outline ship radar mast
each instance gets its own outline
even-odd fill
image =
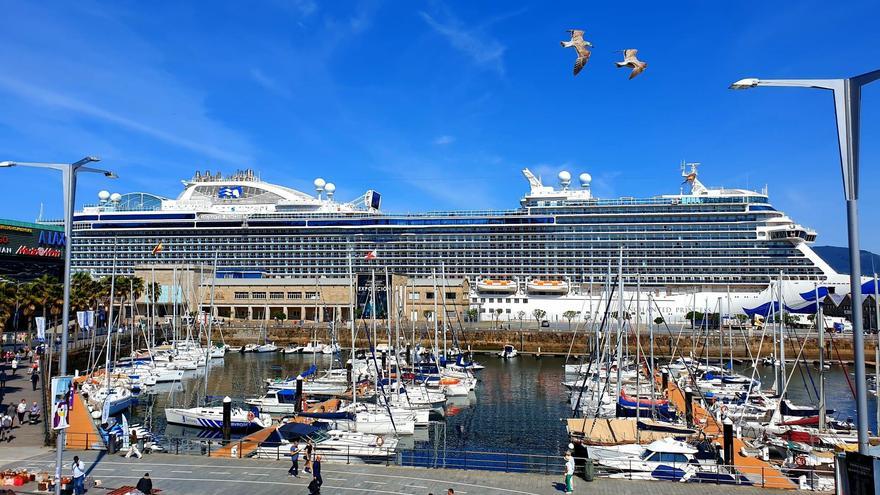
[[[684,179],[683,184],[690,184],[691,190],[691,195],[701,195],[706,194],[708,190],[698,179],[698,174],[697,170],[700,164],[697,162],[688,163],[682,162],[681,167],[681,174]]]

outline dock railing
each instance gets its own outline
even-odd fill
[[[819,469],[809,466],[768,470],[745,466],[672,462],[663,462],[663,467],[657,468],[638,460],[616,462],[616,468],[605,467],[588,458],[575,458],[576,464],[575,475],[581,478],[645,479],[715,485],[749,486],[769,489],[788,485],[793,489],[829,492],[835,491],[835,474],[833,469]],[[552,455],[426,448],[396,449],[372,446],[368,448],[370,455],[364,455],[362,448],[354,447],[341,448],[332,452],[318,451],[327,463],[362,464],[360,463],[439,469],[456,469],[551,475],[561,475],[565,469],[565,461],[561,455]],[[241,456],[247,440],[237,439],[228,442],[212,437],[194,437],[162,436],[155,442],[163,448],[158,451],[167,455],[186,455],[216,457],[222,447],[226,458],[252,457],[267,460],[290,461],[289,444],[273,444],[266,442],[251,456]],[[87,434],[80,445],[88,445],[90,450],[105,450],[102,438],[89,439]],[[117,437],[117,446],[110,447],[111,453],[125,454],[121,448],[123,439]],[[145,449],[144,454],[150,454],[150,449]]]

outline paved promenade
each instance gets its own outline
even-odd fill
[[[125,485],[134,485],[144,472],[149,472],[156,488],[161,488],[163,495],[241,494],[262,495],[285,493],[299,495],[308,493],[306,486],[310,479],[301,471],[301,478],[295,479],[287,475],[288,463],[282,462],[247,459],[242,460],[161,454],[150,454],[141,459],[126,459],[119,455],[108,456],[98,452],[77,453],[86,463],[90,476],[101,481],[105,487],[114,488]],[[553,476],[475,471],[335,464],[325,463],[323,467],[324,484],[322,490],[325,494],[445,495],[448,488],[453,488],[456,494],[487,495],[534,495],[562,493],[560,476]],[[575,493],[606,495],[704,495],[708,492],[714,494],[748,495],[767,494],[767,490],[744,487],[602,479],[589,483],[576,478]],[[50,449],[0,449],[0,468],[24,468],[53,472],[54,455]],[[74,452],[65,452],[65,474],[69,474],[69,465]],[[21,488],[23,494],[31,492],[35,487],[31,484]],[[105,494],[105,490],[93,490],[89,493]]]
[[[32,447],[39,447],[44,445],[44,426],[41,421],[33,425],[29,424],[19,425],[17,417],[14,413],[14,409],[21,399],[25,399],[29,410],[34,400],[39,404],[42,412],[41,384],[38,382],[37,391],[32,391],[31,375],[27,373],[31,363],[27,361],[20,364],[15,376],[10,375],[11,371],[9,365],[0,364],[0,368],[5,368],[8,379],[5,388],[0,391],[0,414],[10,408],[10,415],[15,416],[12,441],[6,442],[0,442],[0,449],[25,446]]]

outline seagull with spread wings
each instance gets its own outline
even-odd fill
[[[570,41],[564,41],[560,42],[561,46],[565,48],[575,48],[577,54],[577,58],[574,67],[573,74],[576,76],[583,68],[590,58],[591,54],[592,43],[584,40],[584,30],[569,29],[568,32],[570,33],[571,37]]]
[[[639,60],[637,57],[638,49],[627,49],[622,51],[624,54],[624,62],[616,62],[616,67],[629,67],[633,69],[630,74],[629,79],[632,79],[642,73],[647,67],[647,63]]]

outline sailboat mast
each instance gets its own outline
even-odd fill
[[[636,357],[635,361],[636,381],[636,390],[635,394],[636,400],[636,407],[637,411],[636,418],[640,418],[641,416],[639,395],[641,390],[640,387],[640,379],[641,373],[640,369],[641,365],[640,358],[640,340],[639,342],[640,332],[639,328],[640,322],[640,275],[636,274],[636,287],[637,291],[636,296],[636,312],[635,337],[636,341],[635,346]],[[640,437],[638,428],[636,429],[637,444]]]
[[[655,325],[653,317],[653,300],[652,295],[649,291],[648,296],[648,324],[649,332],[650,354],[649,375],[651,387],[650,387],[652,410],[652,420],[655,416],[654,407],[656,378],[654,364],[654,325]]]
[[[135,301],[134,288],[133,283],[134,277],[129,279],[130,282],[129,301],[131,313],[130,322],[130,352],[133,357],[135,350],[134,332],[135,333],[134,326],[135,328]]]
[[[444,359],[448,359],[447,336],[447,319],[448,311],[446,305],[446,294],[447,286],[446,288],[445,266],[442,260],[440,265],[441,273],[441,285],[444,317],[443,322],[443,352]]]
[[[878,328],[878,332],[875,336],[875,385],[874,383],[877,407],[875,408],[876,416],[876,425],[875,433],[880,431],[880,300],[878,297],[880,290],[878,287],[878,276],[876,272],[874,274],[874,291],[875,313],[875,320]]]
[[[439,340],[438,317],[437,290],[436,269],[432,268],[432,278],[434,298],[433,320],[434,328],[434,351],[435,363],[439,368]]]
[[[218,253],[216,250],[214,254],[212,280],[210,292],[210,304],[207,325],[207,343],[205,356],[204,391],[205,400],[207,401],[208,387],[209,363],[211,359],[212,345],[212,327],[214,311],[214,304],[215,284],[217,272]],[[202,283],[202,279],[201,278],[199,282],[200,287]],[[199,309],[200,311],[201,301],[199,301]]]
[[[115,281],[117,262],[117,256],[115,246],[114,247],[114,253],[111,277],[110,300],[110,304],[107,329],[107,347],[105,359],[105,385],[107,393],[109,394],[110,388],[110,365],[112,350],[112,342],[114,310],[115,285]]]
[[[356,348],[355,344],[356,334],[355,311],[355,295],[356,293],[354,288],[355,282],[353,271],[352,248],[350,248],[348,254],[348,271],[350,280],[349,289],[350,300],[349,309],[351,336],[351,374],[352,396],[352,404],[357,405],[357,377],[355,373],[355,354]]]
[[[177,286],[177,268],[175,265],[172,269],[171,296],[172,300],[172,338],[175,343],[179,340],[177,322],[177,296],[176,292]]]
[[[819,363],[820,376],[819,383],[819,402],[818,406],[819,414],[819,430],[824,432],[826,425],[825,390],[825,337],[824,333],[825,329],[822,305],[819,296],[817,281],[814,285],[814,294],[816,302],[816,321],[818,337]]]
[[[623,331],[623,321],[624,303],[623,286],[624,288],[622,263],[623,255],[623,248],[621,247],[619,251],[618,270],[618,306],[616,354],[616,363],[617,367],[616,378],[616,397],[620,397],[622,386],[622,371],[623,361],[622,357],[623,351],[622,343]]]
[[[786,373],[785,344],[784,309],[783,286],[783,273],[780,269],[778,286],[779,299],[779,347],[781,378],[780,387],[781,391],[786,389]]]
[[[728,325],[728,333],[729,355],[729,365],[730,373],[733,374],[733,341],[732,322],[733,316],[732,310],[730,292],[730,288],[728,284],[727,289],[727,303]]]
[[[721,320],[722,312],[721,308],[722,298],[718,296],[717,302],[718,314],[719,318],[718,322],[719,326],[719,365],[722,371],[721,372],[723,378],[724,372],[724,336],[723,327]]]

